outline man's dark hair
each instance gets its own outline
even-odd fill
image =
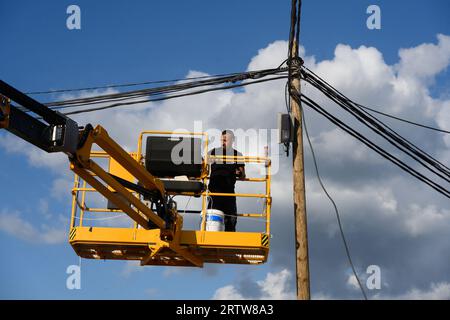
[[[224,135],[229,134],[233,139],[234,141],[235,136],[233,132],[233,131],[227,129],[222,131],[222,135]]]

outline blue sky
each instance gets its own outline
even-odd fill
[[[133,5],[118,1],[19,1],[0,2],[0,36],[3,45],[0,51],[0,78],[23,91],[30,91],[179,78],[184,77],[192,70],[215,74],[244,71],[259,50],[278,40],[288,40],[290,1],[133,1]],[[218,288],[234,282],[245,283],[240,273],[252,280],[264,279],[267,273],[280,270],[280,264],[271,260],[266,265],[256,267],[214,266],[203,269],[188,269],[170,274],[163,268],[142,268],[125,275],[125,262],[97,261],[82,260],[82,290],[66,290],[66,269],[69,264],[78,264],[79,260],[67,242],[49,244],[30,241],[2,230],[0,234],[0,298],[11,299],[210,299]],[[332,59],[337,44],[341,43],[356,48],[362,45],[375,47],[381,52],[386,63],[392,65],[398,62],[398,50],[436,41],[437,33],[450,34],[450,3],[444,0],[422,1],[323,1],[304,1],[301,31],[301,41],[308,55],[314,55],[317,60]],[[9,152],[0,147],[0,212],[19,213],[21,218],[37,228],[47,223],[45,215],[51,213],[53,219],[66,218],[68,226],[70,207],[67,196],[53,195],[55,186],[54,181],[61,174],[45,165],[34,165],[23,152]],[[379,4],[382,15],[382,30],[367,30],[366,25],[366,8],[372,4]],[[71,4],[77,4],[81,9],[81,30],[67,30],[66,25],[66,8]],[[448,70],[436,76],[435,81],[429,88],[433,96],[448,95],[449,75]],[[289,257],[284,267],[294,271],[294,259]],[[322,284],[312,288],[321,292],[326,289]],[[0,140],[7,135],[2,131]]]
[[[2,66],[2,75],[15,85],[26,90],[72,87],[117,82],[138,81],[152,79],[170,79],[184,76],[188,70],[200,70],[213,74],[243,70],[251,57],[273,40],[287,39],[289,27],[290,1],[230,1],[226,4],[216,1],[209,2],[199,1],[191,2],[137,1],[126,7],[118,1],[77,1],[82,11],[82,30],[70,31],[65,27],[66,9],[73,2],[67,1],[50,2],[17,1],[13,4],[1,3],[2,36],[9,45],[7,50],[2,52],[2,60],[9,62]],[[336,44],[343,42],[355,47],[363,44],[379,48],[388,62],[396,61],[398,48],[409,47],[432,39],[437,33],[449,28],[446,16],[450,5],[445,1],[433,1],[426,5],[418,1],[367,1],[351,0],[346,2],[326,1],[305,1],[303,5],[302,32],[301,36],[303,45],[319,59],[331,57]],[[382,25],[386,32],[368,30],[365,26],[367,16],[365,12],[369,4],[382,3]]]

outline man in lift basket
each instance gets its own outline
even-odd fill
[[[211,193],[235,193],[235,184],[237,179],[245,179],[245,164],[243,160],[229,159],[213,159],[211,165],[211,171],[209,184],[208,188]],[[224,213],[225,231],[236,232],[237,212],[236,197],[230,196],[211,196],[208,203],[208,208],[220,210]],[[235,139],[234,133],[230,130],[223,130],[221,137],[222,147],[213,149],[208,154],[212,156],[242,156],[241,153],[233,148],[233,143]]]

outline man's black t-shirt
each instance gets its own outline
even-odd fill
[[[211,164],[211,172],[210,177],[209,190],[213,192],[224,192],[233,193],[236,181],[236,169],[245,165],[242,161],[231,159],[215,159],[214,163]],[[242,154],[233,148],[229,149],[217,148],[211,151],[209,155],[223,156],[242,156]]]

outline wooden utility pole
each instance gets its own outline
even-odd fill
[[[309,262],[308,251],[307,222],[305,194],[304,167],[303,145],[302,132],[302,115],[299,99],[294,99],[290,94],[290,101],[292,116],[293,132],[293,192],[295,225],[296,247],[296,270],[297,292],[297,299],[302,300],[310,300],[310,295]],[[289,58],[288,63],[290,71],[289,84],[290,91],[296,91],[300,96],[300,77],[298,53],[300,24],[301,4],[301,0],[292,0],[291,23],[291,31],[289,43]]]

